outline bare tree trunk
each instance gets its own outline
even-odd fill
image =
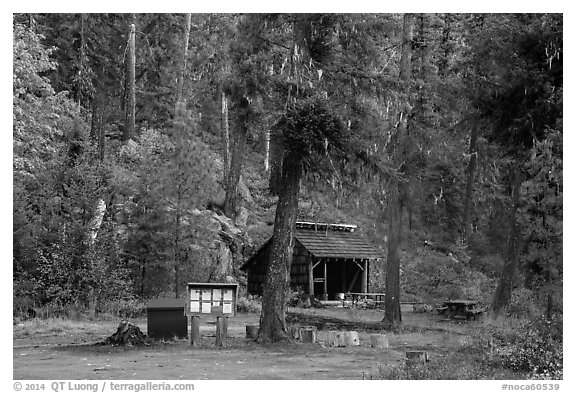
[[[94,244],[98,234],[98,232],[102,224],[106,209],[106,204],[103,199],[99,198],[96,203],[93,216],[88,226],[88,244],[90,245]]]
[[[279,195],[279,191],[281,179],[282,169],[283,155],[283,151],[282,147],[275,139],[273,135],[271,135],[270,148],[270,162],[269,185],[269,189],[272,195]]]
[[[135,25],[133,22],[130,26],[130,31],[128,43],[127,79],[127,91],[126,120],[122,140],[127,141],[133,137],[135,133]],[[132,18],[134,23],[135,18],[133,14]]]
[[[517,211],[520,198],[520,190],[523,180],[522,170],[519,163],[514,166],[512,177],[511,204],[508,210],[509,231],[506,257],[498,285],[494,297],[491,307],[491,311],[495,317],[503,314],[510,301],[512,291],[519,260],[519,241],[520,231],[517,219]]]
[[[471,131],[470,143],[469,150],[470,160],[468,164],[466,172],[467,174],[467,178],[464,203],[463,216],[464,229],[463,238],[466,243],[469,244],[471,239],[472,229],[472,198],[476,167],[477,157],[478,124],[474,124]]]
[[[103,162],[105,158],[105,152],[106,148],[105,143],[105,129],[102,125],[99,127],[98,140],[98,153],[99,159],[102,163]],[[102,115],[100,112],[100,119]]]
[[[266,173],[269,173],[270,167],[270,132],[269,130],[265,132],[264,148],[265,150],[264,164],[264,168]]]
[[[184,32],[183,43],[182,58],[181,58],[179,71],[177,83],[177,87],[176,106],[181,102],[183,98],[184,84],[185,74],[187,62],[188,50],[190,36],[191,24],[191,13],[186,13],[184,21]]]
[[[84,27],[86,18],[86,14],[81,14],[80,19],[80,50],[79,69],[78,71],[79,75],[78,82],[79,80],[78,93],[78,103],[79,107],[82,104],[83,92],[84,65],[85,55],[85,40]]]
[[[285,313],[286,293],[289,287],[290,274],[294,243],[294,230],[298,208],[298,198],[302,173],[302,158],[294,154],[287,154],[284,160],[280,191],[276,211],[273,236],[271,242],[271,248],[263,291],[262,311],[260,319],[260,329],[258,341],[262,342],[275,341],[287,339]]]
[[[400,180],[393,174],[389,181],[387,201],[387,218],[389,222],[387,268],[386,266],[385,315],[383,321],[387,327],[393,327],[401,322],[400,297],[400,254],[402,227],[402,214],[401,187]],[[400,69],[400,78],[403,84],[406,97],[395,141],[390,143],[390,152],[393,165],[399,168],[404,159],[403,155],[407,141],[408,125],[408,120],[410,116],[410,105],[408,101],[409,85],[412,67],[412,43],[414,20],[413,14],[404,14],[402,44],[402,51]]]
[[[235,135],[229,173],[227,178],[224,211],[225,215],[231,218],[235,218],[238,202],[238,189],[246,148],[246,138],[248,130],[248,122],[250,114],[250,105],[248,101],[245,97],[241,97],[236,107],[237,119],[235,123]]]
[[[400,268],[400,252],[402,229],[402,210],[400,197],[398,180],[394,179],[390,183],[388,199],[387,217],[388,221],[388,247],[386,268],[385,289],[385,313],[383,321],[388,329],[393,327],[402,321],[400,305],[400,280],[399,276]]]
[[[99,91],[97,91],[94,96],[91,104],[92,114],[91,118],[90,139],[92,143],[98,146],[98,156],[100,161],[104,161],[105,155],[105,131],[103,121],[103,103],[104,101]]]
[[[228,183],[228,179],[230,168],[230,143],[229,122],[228,101],[226,95],[223,90],[221,93],[221,125],[222,139],[223,147],[222,145],[223,155],[223,183],[226,184]]]
[[[180,298],[180,240],[181,218],[181,214],[180,209],[181,199],[179,194],[178,196],[178,201],[176,211],[173,245],[174,276],[174,290],[175,298]]]
[[[442,31],[442,37],[440,47],[442,55],[439,61],[438,66],[438,73],[443,76],[447,75],[449,67],[449,59],[452,53],[451,37],[452,27],[454,16],[449,13],[443,13],[442,17],[444,24]]]

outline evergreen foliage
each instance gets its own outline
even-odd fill
[[[562,313],[563,252],[563,18],[556,14],[415,14],[412,39],[402,43],[403,15],[359,14],[191,15],[189,45],[184,49],[184,14],[16,14],[13,25],[13,260],[15,308],[21,311],[31,306],[70,307],[119,312],[158,295],[182,296],[184,282],[221,278],[223,253],[233,255],[229,273],[242,283],[245,279],[237,268],[253,249],[249,236],[259,242],[270,236],[278,199],[269,192],[267,178],[276,176],[276,192],[291,189],[300,216],[313,221],[354,223],[380,250],[387,250],[391,211],[384,209],[394,197],[399,201],[397,220],[402,241],[398,250],[402,299],[438,301],[447,296],[481,297],[486,306],[493,300],[497,278],[503,279],[502,313],[546,314],[547,321]],[[131,141],[123,141],[128,25],[136,23],[136,128]],[[541,323],[527,334],[538,336],[538,348],[523,345],[525,357],[510,362],[554,374],[548,342]],[[223,204],[225,192],[234,194],[232,213],[245,241],[230,240],[220,229],[233,227],[234,222],[204,207]],[[228,99],[232,159],[223,160],[221,95]],[[382,264],[373,266],[370,286],[386,291]],[[261,165],[267,132],[270,136],[270,174]],[[542,346],[548,366],[532,364]],[[403,68],[403,49],[410,53],[410,68]],[[99,206],[106,208],[101,223],[97,219]],[[289,241],[289,224],[280,231]],[[529,308],[518,299],[533,298]]]

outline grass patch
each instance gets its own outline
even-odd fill
[[[36,318],[24,321],[14,326],[13,332],[15,338],[21,337],[40,336],[67,335],[82,335],[88,333],[100,333],[107,329],[111,331],[114,330],[117,323],[116,321],[104,321],[77,320],[61,318],[49,318],[45,319]]]

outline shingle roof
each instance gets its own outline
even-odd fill
[[[353,225],[331,224],[303,222],[296,222],[295,238],[315,257],[320,258],[355,259],[375,259],[384,257],[376,248],[369,244],[362,238],[360,234],[354,232],[357,226]],[[240,270],[245,270],[254,258],[262,252],[271,239],[264,243],[245,263]]]
[[[376,248],[367,243],[359,234],[351,231],[346,231],[326,229],[311,229],[297,228],[295,234],[296,239],[315,257],[319,258],[374,259],[383,257]]]

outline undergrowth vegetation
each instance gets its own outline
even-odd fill
[[[558,315],[549,317],[542,315],[532,319],[526,318],[506,317],[495,321],[487,320],[483,325],[479,325],[474,335],[463,341],[463,346],[457,350],[444,353],[431,358],[429,362],[424,363],[408,362],[387,368],[380,365],[377,375],[370,375],[374,379],[409,380],[425,380],[429,379],[440,380],[501,379],[521,379],[554,380],[563,379],[563,338],[562,317]]]

